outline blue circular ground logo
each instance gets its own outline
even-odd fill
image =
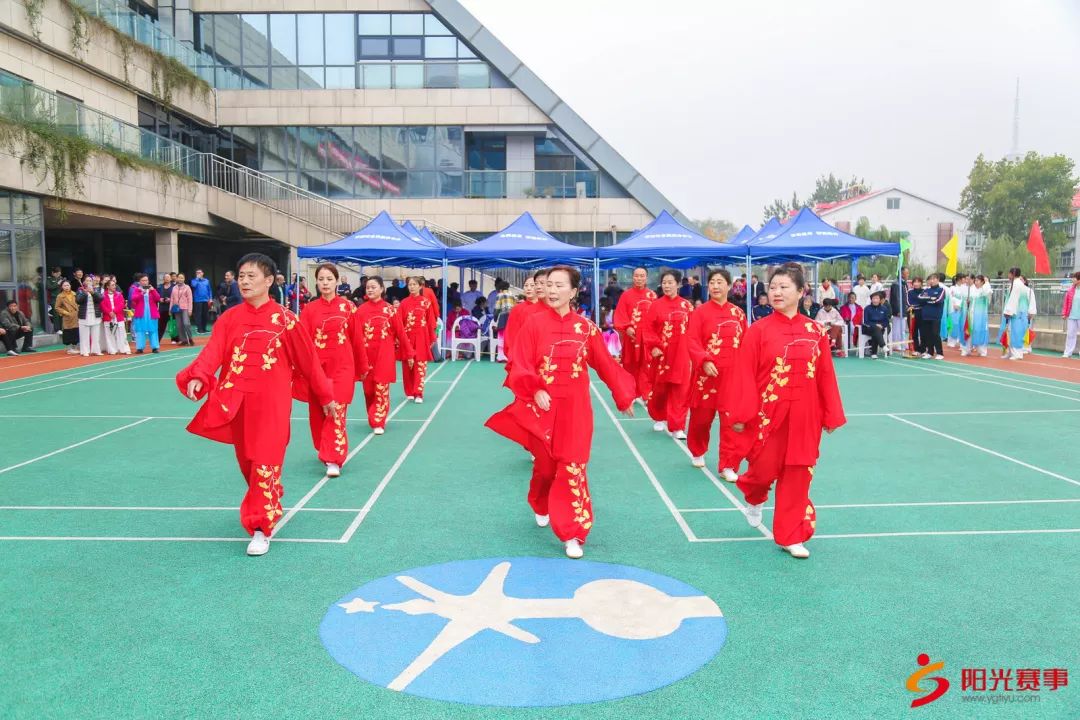
[[[320,625],[321,640],[335,660],[365,680],[390,689],[437,700],[492,706],[553,706],[610,700],[651,691],[686,677],[712,659],[726,642],[726,621],[715,602],[692,587],[668,577],[627,566],[584,561],[531,558],[494,558],[453,562],[413,569],[367,583],[333,603]]]

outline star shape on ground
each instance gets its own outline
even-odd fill
[[[351,600],[345,603],[338,603],[338,606],[344,609],[347,614],[353,614],[359,612],[373,613],[375,607],[380,603],[373,601],[367,601],[359,597]]]

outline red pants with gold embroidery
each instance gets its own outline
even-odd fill
[[[649,415],[655,422],[666,421],[669,432],[685,430],[689,408],[689,383],[682,383],[678,384],[662,382],[657,382],[651,389],[651,394],[646,402]]]
[[[245,458],[242,445],[238,444],[235,449],[240,469],[249,486],[240,506],[240,522],[249,535],[253,535],[256,530],[262,530],[267,537],[271,536],[273,529],[282,516],[281,498],[284,494],[281,482],[281,466],[257,463]]]
[[[803,465],[798,466],[785,464],[787,446],[786,427],[783,425],[766,438],[765,444],[750,461],[748,471],[738,479],[737,484],[748,503],[757,505],[766,502],[772,482],[776,481],[773,524],[774,541],[781,546],[805,542],[814,534],[816,523],[816,511],[808,496],[814,468]]]
[[[421,398],[423,397],[426,375],[427,361],[422,361],[416,360],[412,368],[409,367],[408,361],[402,362],[402,373],[405,395],[408,397]]]
[[[376,383],[370,375],[363,380],[363,386],[369,425],[373,428],[385,428],[390,409],[390,383]]]
[[[585,464],[554,457],[549,453],[545,444],[532,436],[529,449],[535,458],[528,496],[528,502],[536,514],[550,516],[550,526],[557,537],[564,542],[574,538],[584,544],[593,524],[594,519],[588,485]]]
[[[749,449],[753,438],[749,432],[737,433],[732,428],[733,424],[724,413],[720,413],[720,451],[719,470],[730,468],[737,471]],[[687,448],[694,457],[704,456],[708,450],[712,424],[718,412],[714,408],[702,406],[690,409],[689,426],[687,433]]]
[[[317,451],[320,462],[342,465],[348,453],[348,438],[346,428],[346,416],[347,406],[339,404],[337,420],[327,417],[320,406],[316,403],[311,403],[309,407],[309,422],[313,443]]]

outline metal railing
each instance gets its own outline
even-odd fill
[[[167,165],[181,164],[196,151],[189,147],[86,106],[79,102],[39,87],[0,70],[0,115],[15,122],[46,126],[68,135],[83,137],[97,145]]]
[[[1062,313],[1065,295],[1072,283],[1071,279],[1038,278],[1034,279],[1028,278],[1029,286],[1034,291],[1036,308],[1035,325],[1036,329],[1059,330],[1064,328]],[[999,319],[1011,284],[1007,279],[994,279],[990,281],[993,292],[990,309],[990,319],[993,324]]]
[[[482,170],[465,170],[464,197],[469,198],[497,199],[502,198],[544,198],[563,199],[583,197],[593,198],[597,197],[599,173],[595,171],[564,170],[508,171]]]

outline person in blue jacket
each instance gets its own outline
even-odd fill
[[[769,303],[767,294],[760,294],[757,299],[758,304],[752,308],[752,323],[762,319],[773,313],[773,309]]]
[[[871,359],[877,359],[879,350],[886,346],[885,333],[891,321],[891,311],[888,305],[884,303],[885,295],[884,291],[878,291],[871,294],[871,303],[863,309],[862,331],[867,336]]]
[[[918,296],[921,318],[920,336],[923,344],[923,358],[928,360],[932,355],[935,359],[944,360],[940,331],[944,308],[945,291],[941,284],[945,276],[941,273],[934,273],[929,276],[928,280],[929,284]]]
[[[199,334],[207,333],[207,323],[209,315],[209,308],[213,298],[210,283],[205,277],[203,269],[196,269],[195,276],[189,283],[192,292],[193,312],[192,320]]]

